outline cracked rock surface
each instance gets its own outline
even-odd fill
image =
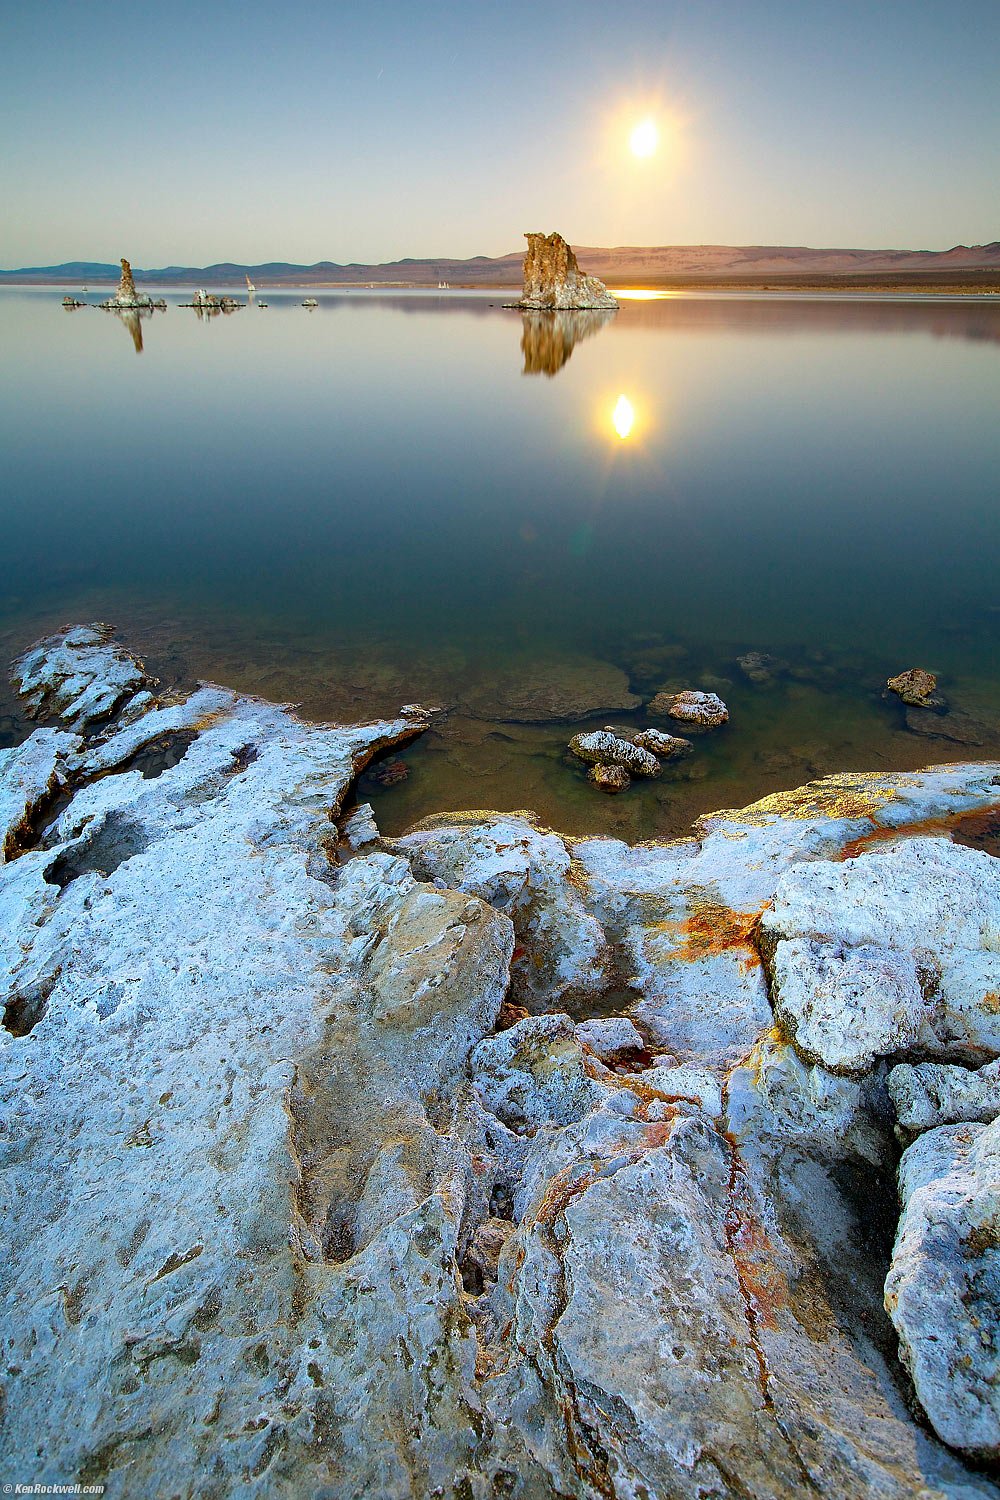
[[[27,1482],[103,1484],[109,1496],[488,1497],[955,1497],[994,1497],[997,1192],[995,1124],[943,1123],[916,1102],[918,1068],[983,1069],[1000,1051],[989,1003],[997,863],[949,840],[964,816],[1000,805],[1000,767],[970,763],[906,775],[842,775],[701,820],[688,840],[631,847],[612,839],[565,839],[521,813],[453,813],[383,842],[368,809],[349,810],[350,785],[369,759],[418,735],[427,720],[404,717],[351,726],[307,725],[286,708],[208,684],[168,700],[106,628],[77,627],[38,644],[16,668],[43,727],[0,759],[0,949],[5,1005],[0,1039],[0,1190],[9,1248],[2,1275],[3,1469]],[[865,983],[830,978],[867,947],[894,955],[907,984],[880,1010]],[[934,1081],[936,1108],[982,1110],[993,1079]],[[896,1201],[897,1126],[925,1131],[903,1155]],[[823,961],[790,963],[792,944]]]
[[[1000,1443],[1000,1359],[997,1346],[997,1320],[1000,1303],[998,1268],[997,1221],[1000,1210],[1000,1123],[954,1124],[927,1131],[904,1153],[899,1171],[903,1208],[892,1267],[885,1289],[886,1306],[899,1333],[901,1355],[911,1373],[918,1397],[940,1437],[955,1447],[986,1458],[995,1457]]]

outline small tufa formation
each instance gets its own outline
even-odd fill
[[[606,793],[612,795],[628,789],[631,783],[629,775],[624,766],[619,764],[598,764],[593,766],[588,775],[590,781],[601,790]]]
[[[669,717],[691,725],[703,728],[716,728],[727,722],[729,716],[728,707],[715,693],[692,690],[688,690],[678,693],[660,692],[647,705],[647,713],[655,717]]]
[[[943,700],[935,696],[938,678],[932,673],[920,668],[914,668],[905,671],[889,679],[886,685],[887,689],[898,696],[905,705],[923,708],[937,708],[943,706]]]
[[[198,289],[193,295],[191,305],[201,315],[215,315],[221,313],[230,313],[246,305],[227,295],[218,296],[209,292],[205,289]]]
[[[595,310],[616,310],[619,305],[600,279],[582,274],[571,246],[557,233],[528,232],[525,236],[529,244],[524,263],[523,295],[519,306],[526,309]]]
[[[654,728],[650,728],[634,735],[632,741],[634,745],[644,748],[668,760],[678,759],[691,753],[694,747],[690,740]]]

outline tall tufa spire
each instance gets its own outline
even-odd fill
[[[121,258],[121,276],[117,296],[118,302],[133,304],[137,301],[137,295],[130,264],[127,259]]]

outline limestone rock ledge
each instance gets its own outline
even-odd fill
[[[104,629],[51,636],[18,664],[43,727],[0,757],[0,972],[0,1190],[9,1245],[1,1280],[5,1383],[0,1459],[22,1482],[105,1484],[108,1496],[581,1497],[995,1497],[994,1481],[962,1458],[996,1458],[988,1359],[937,1361],[928,1383],[914,1351],[934,1336],[996,1335],[995,1222],[986,1211],[991,1158],[982,1124],[927,1131],[903,1158],[904,1218],[889,1288],[908,1366],[933,1427],[917,1419],[882,1299],[889,1252],[872,1233],[873,1214],[895,1224],[896,1143],[886,1071],[915,1056],[911,1033],[880,1022],[838,1071],[818,1056],[835,1026],[858,1028],[869,999],[846,984],[815,989],[810,1045],[799,1051],[773,1011],[781,942],[805,941],[807,912],[845,914],[876,860],[934,841],[944,864],[919,849],[907,879],[927,873],[921,964],[937,961],[949,999],[919,1024],[938,1045],[952,1005],[981,1062],[997,1050],[970,997],[994,913],[979,854],[951,845],[948,828],[1000,800],[997,765],[954,765],[912,775],[842,776],[701,821],[689,840],[631,847],[610,839],[563,839],[524,814],[469,813],[432,819],[397,841],[379,840],[368,812],[344,812],[353,778],[370,757],[418,735],[426,720],[409,716],[354,726],[306,725],[291,710],[208,684],[170,698]],[[948,1173],[975,1177],[981,1205],[961,1222],[975,1307],[931,1286],[919,1192]],[[866,932],[809,931],[809,940],[864,945]],[[905,1163],[956,1128],[925,1170]],[[949,936],[947,912],[965,909],[970,923]],[[909,941],[899,913],[886,943]]]

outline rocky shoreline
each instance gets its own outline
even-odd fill
[[[19,747],[0,751],[3,1188],[10,1247],[4,1275],[5,1408],[0,1450],[23,1483],[101,1483],[113,1495],[486,1496],[995,1496],[1000,1437],[998,1374],[1000,863],[975,845],[1000,815],[1000,763],[965,763],[894,775],[844,774],[698,821],[690,837],[663,844],[559,836],[526,813],[449,813],[387,841],[351,790],[364,765],[421,734],[430,720],[418,704],[370,725],[307,725],[287,707],[204,683],[191,693],[165,692],[105,627],[77,627],[42,641],[15,664],[16,681],[41,726]]]

